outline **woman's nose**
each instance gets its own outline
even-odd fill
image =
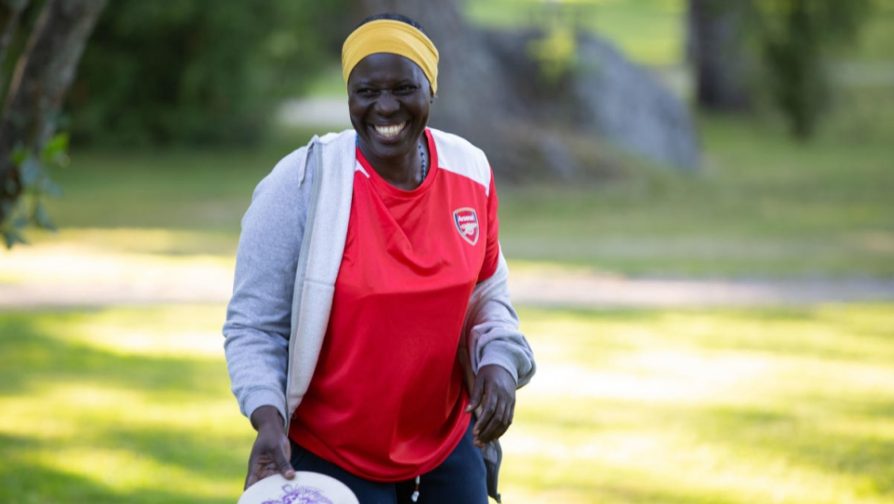
[[[400,106],[398,101],[391,93],[386,91],[381,93],[376,101],[375,108],[377,113],[386,114],[391,114],[397,112]]]

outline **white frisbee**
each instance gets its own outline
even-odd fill
[[[323,474],[306,471],[296,471],[296,477],[291,480],[287,479],[280,474],[273,475],[257,482],[247,489],[239,499],[237,504],[359,504],[357,497],[346,485],[334,478]]]

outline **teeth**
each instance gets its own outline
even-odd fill
[[[375,129],[377,133],[386,138],[394,138],[401,132],[404,127],[406,123],[399,123],[401,124],[382,126],[376,125]]]

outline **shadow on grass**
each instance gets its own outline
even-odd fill
[[[116,503],[120,502],[137,503],[219,503],[230,502],[226,499],[214,498],[205,498],[162,489],[142,489],[129,492],[116,491],[85,477],[56,470],[26,461],[20,454],[31,452],[42,448],[42,443],[34,439],[0,434],[0,457],[4,462],[0,467],[0,502],[9,503],[51,502],[94,503]]]
[[[891,463],[894,458],[894,425],[891,421],[894,408],[894,398],[887,398],[871,406],[857,403],[823,404],[815,415],[807,415],[753,407],[725,407],[703,408],[692,415],[691,428],[697,436],[718,446],[724,446],[732,453],[752,453],[762,457],[783,458],[834,476],[848,476],[864,480],[867,494],[890,498],[894,497],[894,467]],[[863,421],[887,421],[888,432],[874,435],[866,431]],[[696,416],[706,420],[694,420]]]
[[[71,449],[89,452],[94,449],[122,450],[165,467],[176,467],[205,480],[226,481],[232,476],[233,490],[237,491],[249,445],[246,440],[225,432],[210,432],[203,423],[216,421],[209,415],[195,417],[196,425],[154,425],[161,421],[150,416],[147,423],[128,425],[121,417],[133,418],[133,409],[145,404],[157,418],[158,411],[177,411],[180,404],[195,411],[195,402],[227,398],[227,376],[223,360],[169,356],[122,355],[78,342],[67,341],[53,331],[42,329],[42,317],[51,317],[54,322],[83,317],[84,311],[57,313],[0,314],[0,397],[40,397],[58,387],[72,386],[85,389],[110,389],[115,393],[126,392],[122,403],[106,407],[86,404],[84,408],[63,408],[58,411],[59,421],[69,423],[78,435],[60,440],[35,436],[0,436],[0,502],[228,502],[191,495],[188,488],[143,490],[124,493],[105,487],[90,479],[27,462],[29,453]],[[134,405],[128,404],[128,391],[132,391]],[[46,404],[48,413],[61,405]],[[234,417],[238,418],[234,401]]]
[[[173,428],[129,428],[117,426],[109,426],[102,429],[100,441],[104,444],[154,459],[161,464],[171,466],[178,466],[196,475],[211,479],[219,479],[222,475],[235,474],[232,487],[236,487],[240,481],[251,446],[244,437],[239,439],[229,436],[196,434],[202,430],[188,430]],[[250,429],[246,422],[246,433]]]
[[[139,355],[121,355],[78,342],[66,341],[41,329],[40,318],[46,316],[61,320],[82,316],[84,311],[65,313],[50,313],[32,312],[20,315],[0,313],[0,392],[7,394],[23,394],[45,384],[109,384],[143,393],[206,395],[218,393],[226,377],[225,366],[220,362],[209,359],[189,358],[170,356],[159,357]],[[121,334],[121,338],[127,338],[128,334]]]

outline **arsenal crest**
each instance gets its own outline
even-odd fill
[[[479,238],[479,224],[476,211],[473,208],[465,207],[455,210],[453,213],[454,222],[459,233],[462,238],[472,245],[476,244]]]

